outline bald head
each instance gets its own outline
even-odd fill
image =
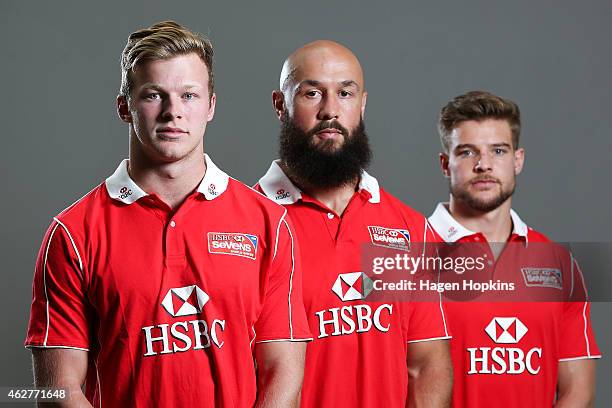
[[[362,69],[358,59],[348,48],[336,42],[327,40],[319,40],[307,44],[294,51],[285,61],[283,65],[280,77],[280,90],[284,93],[296,87],[303,80],[309,80],[316,81],[319,79],[311,77],[316,74],[337,73],[342,70],[346,72],[352,78],[346,78],[347,81],[354,81],[363,91],[364,81]]]

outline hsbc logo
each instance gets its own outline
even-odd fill
[[[175,317],[186,316],[200,313],[203,307],[208,301],[210,298],[205,292],[196,285],[177,288],[173,288],[168,291],[162,302],[163,307],[171,316]]]
[[[542,348],[535,347],[528,350],[518,347],[503,347],[486,347],[466,348],[470,358],[470,368],[467,374],[508,374],[513,375],[518,374],[522,374],[526,372],[532,375],[537,375],[540,371],[540,361],[542,357]],[[485,328],[485,333],[497,344],[518,344],[521,340],[528,332],[528,328],[516,317],[494,317]]]
[[[383,304],[374,308],[367,304],[357,304],[355,305],[332,308],[315,312],[319,322],[319,333],[318,338],[368,332],[373,329],[383,333],[389,331],[391,324],[391,316],[394,306],[390,304]],[[373,282],[367,275],[361,272],[341,273],[332,286],[332,291],[343,301],[352,301],[365,299],[373,288]]]
[[[276,193],[275,200],[281,200],[290,197],[291,194],[283,189],[279,189]]]
[[[495,343],[504,344],[515,344],[519,342],[528,331],[527,327],[516,317],[494,317],[484,330]]]
[[[365,299],[372,290],[373,288],[373,282],[364,272],[352,272],[350,273],[339,274],[332,287],[332,291],[343,301],[349,301]]]
[[[216,318],[211,321],[200,319],[185,321],[177,321],[173,323],[165,323],[143,327],[145,351],[144,357],[184,352],[209,348],[213,345],[220,349],[225,344],[221,338],[226,326],[226,320]],[[161,303],[164,310],[173,318],[201,314],[205,305],[210,301],[210,296],[195,284],[187,286],[169,289]]]

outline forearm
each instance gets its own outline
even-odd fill
[[[40,407],[55,407],[62,408],[91,407],[91,405],[85,396],[82,389],[87,369],[87,356],[86,352],[73,350],[51,349],[32,349],[33,357],[34,381],[36,387],[45,388],[62,389],[66,390],[67,399],[55,402],[40,402],[36,405]]]
[[[452,368],[441,366],[433,367],[424,367],[419,370],[412,370],[409,376],[408,407],[412,408],[431,407],[446,407],[450,406],[451,395],[452,391]]]
[[[575,407],[580,408],[592,407],[594,402],[595,394],[595,376],[596,371],[595,360],[587,359],[578,359],[580,360],[564,361],[560,362],[557,385],[557,400],[555,406],[557,408]]]
[[[295,373],[285,373],[281,370],[270,370],[259,375],[258,394],[256,408],[296,407],[298,407],[302,380],[301,376],[296,377]]]
[[[68,398],[64,400],[56,402],[38,402],[36,406],[43,408],[88,408],[92,406],[87,399],[83,393],[81,389],[75,390],[71,390],[67,389],[67,394]],[[66,389],[65,387],[58,386],[52,388],[61,388]]]

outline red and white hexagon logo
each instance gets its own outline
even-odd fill
[[[348,273],[340,274],[332,286],[332,290],[341,300],[345,301],[358,300],[366,298],[373,288],[373,282],[364,272],[352,272]]]
[[[171,288],[165,296],[161,304],[168,313],[173,317],[186,316],[200,313],[203,307],[208,301],[210,298],[205,292],[196,285],[187,286],[178,288]]]
[[[527,327],[516,317],[494,317],[484,330],[495,343],[504,344],[514,344],[519,342],[528,331]]]

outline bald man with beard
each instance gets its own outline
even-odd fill
[[[302,407],[363,407],[448,406],[452,384],[452,370],[444,312],[440,302],[413,302],[392,300],[383,296],[375,300],[368,299],[373,283],[361,270],[362,250],[366,243],[407,252],[416,243],[435,239],[424,216],[408,207],[379,187],[378,181],[365,171],[372,156],[363,120],[367,97],[361,65],[355,55],[346,47],[331,41],[315,41],[300,48],[289,56],[282,67],[279,90],[272,93],[273,106],[280,122],[280,159],[275,161],[256,186],[259,191],[286,208],[294,226],[303,267],[304,300],[310,327],[315,339],[308,347],[302,396]]]

